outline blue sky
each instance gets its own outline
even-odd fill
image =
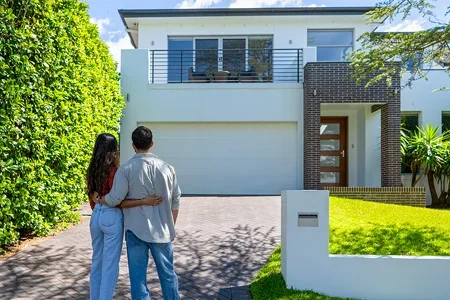
[[[90,7],[89,12],[91,18],[91,22],[95,23],[99,28],[100,35],[109,47],[112,54],[115,59],[119,61],[121,49],[130,49],[132,47],[121,20],[117,11],[119,9],[132,9],[143,8],[147,9],[176,8],[180,8],[235,7],[274,7],[315,6],[372,6],[381,1],[361,0],[342,0],[338,1],[334,0],[86,0]],[[396,20],[387,23],[384,27],[380,28],[381,31],[415,31],[430,27],[430,23],[416,14],[412,14],[407,20]],[[437,12],[446,11],[447,5],[443,4],[444,0],[439,0],[434,3]]]

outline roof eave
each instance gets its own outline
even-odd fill
[[[126,18],[164,18],[172,17],[176,18],[197,17],[228,17],[251,16],[297,16],[301,15],[306,16],[319,16],[342,15],[361,15],[361,16],[374,9],[376,7],[306,7],[284,8],[241,8],[237,9],[223,8],[189,9],[122,9],[118,10],[119,14],[128,34],[132,44],[136,49],[137,47],[136,43],[132,35],[128,30],[130,29],[127,24]]]
[[[128,30],[130,29],[127,24],[125,20],[125,18],[123,14],[122,15],[121,10],[119,10],[119,14],[122,21],[125,27],[127,33],[130,39],[132,46],[136,49],[138,48],[132,36],[130,31]]]
[[[295,15],[334,15],[338,14],[343,15],[363,15],[375,8],[373,7],[301,7],[299,8],[241,8],[237,9],[223,8],[193,9],[122,9],[118,11],[122,18],[137,18],[148,17],[152,18],[173,17],[211,17],[226,16],[230,17],[235,16],[272,16]]]

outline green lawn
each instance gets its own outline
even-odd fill
[[[330,197],[330,254],[415,255],[436,256],[441,255],[450,256],[450,211],[389,205]],[[285,289],[285,284],[280,272],[281,255],[278,247],[251,285],[251,291],[254,299],[296,299],[333,300],[341,298],[326,297],[312,292],[304,292]]]

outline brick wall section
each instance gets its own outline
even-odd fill
[[[304,101],[304,108],[305,113],[304,118],[304,189],[318,189],[320,186],[320,103],[312,101]],[[319,155],[315,154],[319,153]]]
[[[381,107],[382,111],[382,145],[381,149],[382,163],[382,177],[381,181],[383,187],[401,187],[401,175],[400,142],[399,134],[400,128],[400,76],[394,76],[391,87],[388,87],[383,81],[366,88],[364,83],[358,85],[351,77],[352,70],[348,63],[309,63],[305,66],[304,93],[304,189],[320,189],[320,104],[325,103],[371,103],[375,105],[386,104]]]
[[[330,191],[330,195],[338,197],[362,200],[384,203],[420,207],[426,207],[426,195],[425,188],[421,187],[416,188],[406,187],[377,188],[373,187],[331,187],[326,189]]]
[[[385,104],[381,110],[381,186],[386,187],[398,187],[402,186],[401,179],[401,162],[400,139],[401,109],[400,102]]]

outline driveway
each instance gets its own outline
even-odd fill
[[[250,299],[247,286],[263,265],[280,240],[280,197],[184,197],[182,201],[177,228],[178,237],[174,244],[176,270],[179,276],[180,293],[183,299]],[[88,222],[85,222],[36,246],[30,248],[0,263],[0,299],[89,299],[89,276],[91,245]],[[129,281],[126,258],[125,246],[121,262],[120,275],[115,299],[131,299],[129,292]],[[154,266],[152,262],[147,275],[153,299],[163,299]]]

